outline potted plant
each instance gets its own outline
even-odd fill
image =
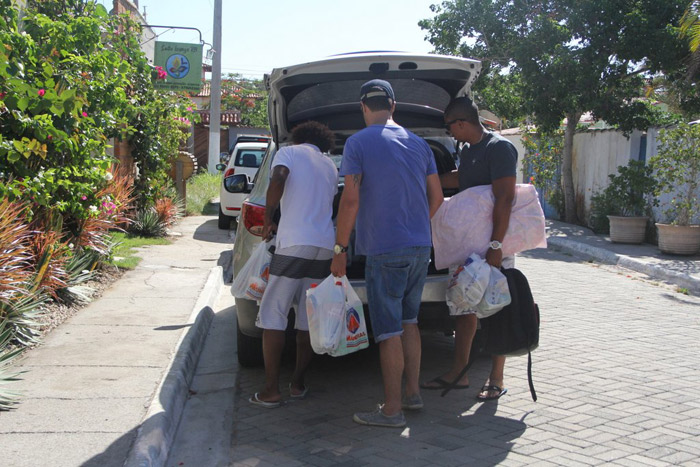
[[[604,207],[609,221],[611,241],[619,243],[642,243],[645,237],[647,223],[649,219],[648,213],[650,209],[650,204],[655,202],[652,196],[657,184],[655,179],[652,175],[652,168],[648,166],[642,161],[630,160],[628,166],[618,166],[618,173],[609,175],[610,183],[603,191],[602,195],[596,195],[596,205]]]
[[[664,221],[657,223],[660,250],[665,253],[687,255],[691,255],[700,251],[700,228],[697,217],[700,210],[700,124],[681,124],[674,128],[659,131],[659,151],[650,161],[658,181],[657,196],[668,195],[662,200]]]

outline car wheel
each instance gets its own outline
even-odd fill
[[[230,228],[231,223],[231,219],[228,215],[227,217],[222,210],[221,206],[219,206],[218,225],[218,229],[229,230]]]
[[[259,367],[263,365],[262,340],[261,338],[251,337],[247,336],[240,331],[240,328],[237,327],[237,351],[239,364],[244,367]]]

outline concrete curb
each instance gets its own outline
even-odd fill
[[[700,294],[700,280],[697,279],[686,273],[670,271],[660,266],[643,262],[625,255],[620,255],[604,249],[588,245],[584,243],[573,241],[565,238],[553,236],[547,239],[548,245],[557,247],[568,251],[572,253],[578,253],[586,255],[605,263],[611,264],[639,272],[643,273],[653,278],[666,281],[688,289],[695,294]]]
[[[162,466],[166,463],[169,451],[181,417],[202,348],[205,342],[214,314],[213,307],[223,285],[223,271],[221,266],[215,266],[211,271],[188,320],[193,325],[183,333],[176,348],[176,353],[156,391],[155,395],[144,418],[125,464],[128,467],[141,467]]]

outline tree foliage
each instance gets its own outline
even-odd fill
[[[268,128],[269,125],[267,115],[267,92],[264,87],[263,81],[259,79],[249,79],[237,74],[229,74],[222,82],[221,108],[227,110],[238,109],[241,113],[241,125],[249,127]]]
[[[31,212],[36,215],[47,210],[56,210],[64,216],[64,227],[79,235],[79,226],[95,213],[90,207],[101,206],[104,201],[95,196],[110,181],[113,158],[107,154],[108,138],[121,137],[130,141],[138,169],[135,197],[139,204],[153,203],[157,194],[167,182],[166,170],[184,135],[181,128],[188,104],[179,95],[155,92],[152,81],[158,77],[139,47],[140,27],[127,16],[108,16],[103,7],[84,0],[54,1],[29,1],[21,19],[12,0],[0,0],[0,148],[0,195],[15,199],[32,200]]]
[[[576,222],[571,157],[574,131],[581,115],[591,110],[596,117],[617,125],[624,131],[647,127],[655,116],[653,110],[638,98],[643,96],[644,80],[659,73],[674,74],[687,67],[689,52],[687,41],[680,38],[677,26],[690,0],[583,0],[448,0],[432,7],[435,16],[420,23],[428,32],[427,38],[435,46],[436,51],[482,59],[487,64],[487,73],[510,71],[518,74],[525,110],[533,115],[538,125],[545,130],[558,128],[563,118],[567,119],[562,175],[567,221]]]

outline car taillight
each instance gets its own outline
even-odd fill
[[[242,204],[241,216],[243,220],[245,228],[252,234],[258,236],[262,236],[262,233],[264,221],[265,207],[254,204],[244,201]]]
[[[232,175],[234,175],[235,171],[235,169],[233,168],[229,168],[225,173],[223,178],[226,178]]]

